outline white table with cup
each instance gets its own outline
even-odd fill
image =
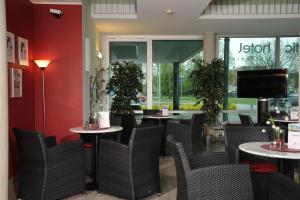
[[[93,188],[97,189],[98,183],[97,179],[98,173],[97,166],[98,160],[99,140],[100,139],[102,135],[113,134],[115,134],[123,130],[123,126],[110,126],[109,116],[109,112],[99,112],[98,115],[98,123],[96,124],[78,127],[71,128],[70,131],[74,133],[77,133],[81,135],[84,134],[93,135],[95,139],[94,142],[95,142],[94,153],[94,166],[93,166],[95,174]]]

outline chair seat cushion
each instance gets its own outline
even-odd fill
[[[77,141],[81,139],[80,138],[79,134],[72,134],[67,136],[66,136],[61,139],[60,141],[61,143],[65,143],[73,141]],[[83,142],[83,147],[86,148],[93,148],[94,144],[95,143],[89,142],[85,142],[84,144]]]
[[[243,164],[249,164],[250,166],[250,171],[256,173],[268,173],[277,172],[277,165],[273,163],[269,162],[265,162],[253,161],[245,160],[240,162]]]
[[[94,147],[94,143],[88,142],[89,143],[85,143],[83,144],[84,148],[93,148]]]

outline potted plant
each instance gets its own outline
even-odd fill
[[[197,59],[193,61],[196,67],[196,68],[191,74],[193,85],[193,93],[197,100],[195,105],[201,104],[200,109],[206,114],[205,118],[204,129],[204,134],[208,137],[206,141],[208,142],[212,140],[212,136],[209,133],[209,128],[212,126],[218,125],[218,117],[221,110],[221,105],[223,101],[224,97],[224,61],[220,59],[215,59],[210,62],[212,63],[204,64],[201,59]]]
[[[124,61],[123,63],[116,62],[111,64],[111,69],[112,75],[106,88],[108,94],[112,94],[113,96],[111,107],[111,114],[115,117],[121,117],[121,124],[123,127],[123,131],[121,135],[121,142],[124,144],[128,144],[131,135],[132,129],[136,126],[136,122],[132,110],[131,103],[132,101],[137,102],[138,100],[138,93],[142,91],[142,81],[144,77],[141,67],[132,61],[128,62]]]
[[[122,63],[116,62],[111,64],[111,69],[112,75],[106,88],[108,94],[112,94],[113,96],[111,108],[111,113],[115,115],[121,115],[128,114],[132,113],[131,103],[132,101],[137,102],[138,100],[138,93],[142,91],[142,81],[144,77],[141,67],[132,61],[127,62],[125,61]]]

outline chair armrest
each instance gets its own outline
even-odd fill
[[[190,126],[182,124],[181,124],[178,122],[173,122],[169,121],[168,123],[167,121],[166,132],[166,137],[168,137],[168,135],[173,135],[173,137],[176,141],[181,142],[186,154],[191,155],[193,154],[192,144],[191,137],[189,133],[191,130]],[[166,154],[168,155],[172,155],[171,148],[170,149],[168,142],[166,145]]]
[[[79,161],[84,163],[84,151],[83,146],[81,141],[73,141],[71,142],[70,142],[63,144],[56,145],[55,147],[48,148],[47,153],[47,161],[49,165],[60,165],[65,162],[76,161],[74,162],[79,162]]]
[[[124,153],[124,152],[128,153],[128,146],[121,143],[109,140],[101,140],[99,144],[99,154],[103,153],[107,154],[108,153],[117,153],[121,152]]]
[[[225,146],[225,150],[228,154],[228,159],[230,164],[238,164],[239,162],[239,149],[227,146],[226,148]]]
[[[99,171],[99,181],[101,176],[107,176],[107,174],[115,173],[116,174],[126,174],[129,172],[130,168],[130,152],[128,146],[109,140],[101,140],[99,146],[99,159],[98,163]]]
[[[47,148],[49,148],[53,147],[57,145],[56,138],[56,136],[52,135],[53,136],[49,136],[44,138]]]
[[[287,199],[292,200],[299,200],[300,198],[300,186],[293,181],[293,180],[286,176],[285,176],[282,174],[276,172],[274,173],[269,174],[268,179],[268,183],[269,199],[283,200]]]
[[[191,196],[198,197],[204,197],[204,199],[211,199],[212,195],[216,199],[253,199],[253,193],[249,167],[248,165],[221,165],[217,166],[213,166],[204,168],[199,168],[191,171],[191,173],[188,177],[189,183],[190,183],[189,188],[194,188],[190,191],[192,192]]]
[[[201,168],[210,166],[221,165],[229,164],[228,153],[226,152],[204,152],[195,156],[189,157],[188,159],[191,169]]]
[[[191,129],[189,125],[185,125],[177,122],[171,122],[171,121],[167,123],[167,128],[166,132],[167,136],[171,134],[172,134],[174,138],[177,141],[181,141],[179,142],[185,141],[185,136],[187,135],[182,135],[189,131],[191,131]]]

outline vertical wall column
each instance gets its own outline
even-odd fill
[[[7,81],[8,75],[6,49],[6,35],[6,17],[5,4],[5,0],[0,0],[0,45],[0,60],[0,161],[1,159],[0,166],[0,199],[8,199],[8,79]]]
[[[174,62],[173,65],[173,110],[179,110],[179,103],[180,105],[179,98],[179,64],[181,63],[177,62]]]
[[[224,110],[228,110],[228,81],[229,63],[229,47],[230,41],[229,37],[225,37],[224,42],[224,95],[223,108]],[[223,113],[223,121],[228,121],[228,113]]]
[[[298,119],[300,123],[300,108],[299,110],[300,106],[300,100],[299,96],[300,92],[300,82],[299,80],[298,83]],[[300,60],[299,58],[298,60],[298,77],[300,81]],[[300,29],[299,32],[298,36],[300,37]],[[299,53],[299,57],[300,59],[300,50],[299,52],[298,55]]]
[[[215,33],[204,33],[204,62],[206,63],[210,63],[215,57],[216,59],[216,37]]]

